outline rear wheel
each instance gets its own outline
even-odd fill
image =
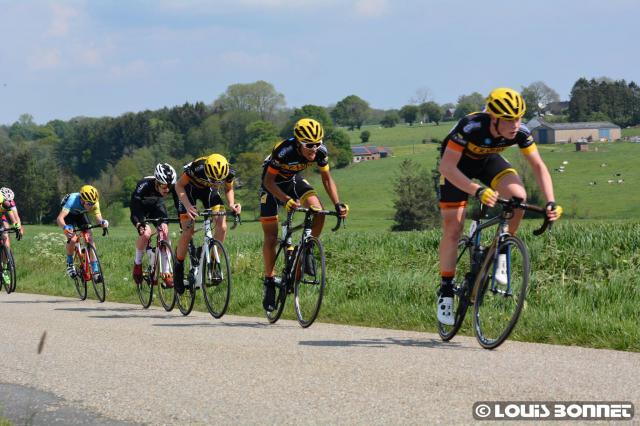
[[[94,247],[90,243],[87,246],[87,252],[90,254],[89,259],[95,259],[97,266],[97,273],[91,268],[91,279],[95,293],[97,298],[100,302],[104,302],[106,298],[106,288],[104,276],[101,264],[97,253]]]
[[[317,238],[311,237],[304,245],[300,254],[298,255],[295,267],[294,302],[296,314],[298,321],[303,328],[309,327],[316,319],[321,307],[326,282],[325,278],[326,266],[324,253],[322,244]]]
[[[225,313],[229,305],[231,288],[231,274],[228,256],[221,241],[213,240],[209,246],[209,255],[205,265],[202,268],[202,288],[206,305],[209,311],[214,318],[221,318]]]
[[[159,242],[159,248],[157,248],[155,271],[156,274],[157,288],[161,303],[166,311],[170,311],[174,308],[176,301],[176,293],[174,289],[173,278],[173,253],[170,244],[165,240]]]
[[[0,280],[4,286],[5,290],[8,294],[16,290],[16,275],[14,259],[11,250],[5,244],[1,250],[0,261]]]
[[[470,242],[469,238],[465,236],[458,243],[458,248],[456,266],[456,274],[453,281],[454,289],[453,305],[454,325],[447,325],[438,321],[438,332],[443,341],[449,341],[456,335],[463,323],[469,303],[469,291],[472,284],[468,280],[473,278],[470,274],[471,269]],[[441,293],[438,290],[438,299]]]
[[[76,250],[74,256],[74,260],[75,276],[73,279],[76,290],[81,300],[85,300],[87,297],[87,285],[85,279],[85,275],[89,274],[84,271],[88,271],[90,267],[86,261],[85,263],[86,252],[83,248],[81,253]]]
[[[274,271],[281,271],[280,277],[276,277],[275,294],[275,309],[272,311],[264,311],[269,322],[272,324],[278,321],[283,312],[287,295],[288,273],[285,269],[285,257],[294,255],[286,253],[288,252],[281,247],[278,251],[275,262]]]
[[[153,297],[153,281],[152,270],[148,257],[145,252],[145,254],[143,257],[141,266],[143,273],[142,278],[142,282],[136,285],[136,290],[140,301],[143,308],[147,309],[151,305]]]
[[[528,286],[530,270],[530,262],[528,252],[524,244],[519,238],[511,236],[504,239],[497,252],[484,262],[476,292],[474,324],[477,339],[481,346],[487,349],[495,349],[507,339],[517,322],[525,301]],[[501,274],[497,271],[498,265],[498,252],[505,255],[506,267],[505,281],[500,279]]]
[[[191,271],[191,262],[192,264],[191,254],[188,254],[185,259],[183,264],[184,268],[183,278],[184,286],[184,291],[181,295],[176,291],[177,304],[181,313],[186,316],[190,314],[194,306],[196,293],[195,284],[195,278]]]

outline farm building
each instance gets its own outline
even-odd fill
[[[545,121],[541,117],[537,117],[526,124],[536,141],[541,144],[572,143],[582,141],[589,142],[617,140],[621,138],[621,130],[619,126],[609,122],[586,122],[564,123],[550,123]]]
[[[365,146],[352,146],[353,163],[358,163],[363,161],[378,160],[386,157],[392,154],[390,149],[385,147]]]

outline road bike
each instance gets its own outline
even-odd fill
[[[235,212],[215,211],[207,211],[199,215],[204,217],[202,228],[195,231],[204,230],[202,246],[196,247],[192,239],[189,243],[188,254],[184,262],[184,270],[188,272],[184,280],[185,291],[181,294],[176,292],[179,311],[185,316],[190,314],[194,306],[197,289],[202,289],[205,303],[209,312],[214,318],[219,319],[226,313],[230,299],[232,280],[229,258],[222,242],[214,238],[212,227],[212,217],[225,216],[234,216],[234,222],[231,229],[235,229],[242,219]]]
[[[8,245],[4,243],[5,238],[10,238],[8,234],[13,233],[15,234],[18,241],[22,238],[19,230],[15,228],[8,228],[0,227],[0,239],[2,242],[2,247],[0,250],[0,291],[3,285],[8,295],[16,289],[16,270],[14,257],[12,251]]]
[[[487,207],[482,204],[472,219],[468,235],[464,235],[459,241],[454,282],[454,297],[453,303],[454,325],[446,325],[438,322],[439,335],[445,341],[452,339],[459,330],[464,320],[468,308],[472,303],[474,307],[473,326],[476,338],[483,348],[494,349],[506,340],[515,326],[523,308],[530,279],[530,259],[528,250],[524,243],[517,237],[508,233],[508,220],[513,217],[514,210],[519,209],[544,215],[544,221],[540,228],[532,232],[537,236],[543,234],[551,224],[544,208],[524,203],[522,199],[514,197],[510,199],[497,199],[501,209],[500,213],[483,221],[486,214]],[[497,224],[496,233],[488,246],[483,246],[481,240],[481,231]]]
[[[75,225],[73,231],[75,235],[67,239],[67,243],[75,239],[74,256],[73,262],[75,271],[73,279],[77,292],[81,300],[87,299],[87,282],[91,281],[97,298],[100,302],[104,302],[106,298],[106,288],[103,271],[96,249],[89,241],[89,230],[95,228],[101,228],[101,225],[84,225],[77,227]],[[91,264],[92,260],[96,262],[98,272],[94,274]],[[108,228],[103,228],[103,236],[108,235]],[[80,231],[80,236],[77,235]]]
[[[337,225],[331,230],[336,232],[345,221],[334,211],[305,208],[297,208],[288,213],[286,219],[282,224],[282,237],[279,241],[275,262],[275,271],[281,271],[280,276],[275,276],[276,296],[276,303],[273,311],[264,310],[269,323],[275,323],[282,315],[288,294],[294,294],[294,307],[299,324],[304,328],[309,327],[316,319],[320,310],[326,283],[326,261],[322,242],[311,234],[314,215],[337,216]],[[292,226],[293,215],[297,212],[305,213],[304,220],[300,225]],[[303,229],[298,245],[293,246],[292,233],[299,229]]]
[[[143,257],[142,268],[143,273],[142,278],[142,282],[136,286],[136,290],[143,308],[147,309],[151,305],[153,298],[154,288],[156,288],[162,305],[166,311],[170,311],[174,308],[176,301],[176,295],[173,283],[173,253],[169,241],[161,239],[160,232],[156,229],[151,236],[156,235],[155,241],[155,245],[152,245],[152,239],[150,238]],[[152,224],[157,226],[163,223],[177,223],[178,221],[165,218],[158,218],[156,219],[145,219],[144,224]]]

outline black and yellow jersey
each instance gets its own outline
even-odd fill
[[[228,176],[224,180],[218,181],[212,180],[208,178],[205,172],[205,167],[204,167],[207,157],[200,157],[184,166],[183,169],[184,174],[188,177],[189,183],[198,188],[211,188],[218,191],[224,183],[226,188],[230,188],[233,184],[236,174],[234,169],[230,167]]]
[[[325,171],[329,170],[328,153],[326,146],[322,145],[317,149],[315,159],[312,161],[307,160],[299,151],[299,145],[295,138],[291,138],[282,141],[276,144],[271,154],[265,160],[263,164],[263,179],[266,173],[276,175],[276,182],[281,182],[290,180],[298,173],[308,168],[315,162],[321,171]]]
[[[464,155],[473,159],[482,159],[492,154],[496,154],[513,145],[518,145],[525,155],[537,149],[532,136],[528,128],[523,123],[520,127],[514,139],[497,138],[493,137],[490,131],[491,118],[488,113],[480,112],[470,114],[461,119],[451,131],[444,140],[442,146],[442,153],[448,148],[461,153]]]

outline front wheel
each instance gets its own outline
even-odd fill
[[[176,293],[174,288],[173,275],[173,264],[174,260],[172,250],[170,244],[166,241],[162,240],[159,244],[159,248],[156,248],[157,252],[155,263],[155,280],[162,305],[167,312],[171,311],[174,307],[176,302]]]
[[[447,325],[438,321],[438,333],[443,341],[449,341],[456,335],[463,323],[469,303],[469,291],[472,285],[469,281],[473,277],[470,273],[471,269],[470,242],[469,238],[465,236],[458,243],[456,266],[456,272],[453,283],[454,289],[453,305],[454,325]],[[441,293],[438,291],[438,299]]]
[[[96,273],[92,267],[91,269],[91,279],[95,293],[97,298],[100,302],[104,302],[106,298],[106,288],[103,271],[97,252],[92,244],[87,244],[87,252],[90,256],[88,257],[89,261],[94,258],[97,265],[97,271]]]
[[[294,293],[294,301],[296,315],[299,323],[303,328],[309,327],[316,319],[321,307],[326,282],[325,277],[326,268],[325,257],[322,244],[317,238],[311,237],[304,244],[297,257],[294,269],[295,278]]]
[[[16,275],[14,259],[11,250],[5,245],[4,245],[1,252],[0,259],[0,276],[1,284],[4,285],[5,290],[8,294],[16,290]]]
[[[145,254],[143,257],[141,267],[143,272],[142,281],[140,284],[136,284],[136,291],[138,295],[140,301],[143,308],[146,309],[151,305],[153,298],[153,284],[154,286],[151,266],[148,257],[145,252]]]
[[[231,273],[228,256],[223,244],[220,241],[214,240],[209,243],[208,255],[205,264],[202,268],[202,288],[206,305],[212,316],[217,319],[221,318],[225,313],[229,305],[231,289]]]
[[[75,275],[73,279],[76,290],[79,296],[80,300],[85,300],[87,297],[87,283],[84,278],[88,278],[88,272],[85,272],[90,270],[90,266],[86,260],[86,252],[84,249],[80,253],[77,248],[74,255],[74,261]]]
[[[523,242],[517,237],[511,236],[504,239],[496,251],[486,259],[479,274],[479,278],[476,282],[476,292],[474,326],[477,339],[481,346],[487,349],[495,349],[507,339],[517,322],[525,301],[530,275],[530,261],[528,252]]]

